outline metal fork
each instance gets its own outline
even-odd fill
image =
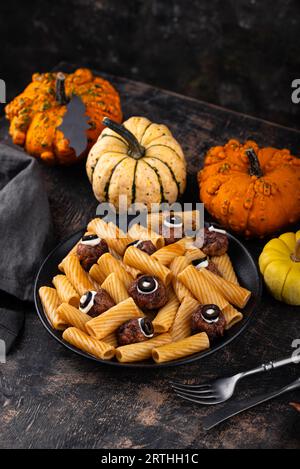
[[[266,372],[292,363],[297,364],[300,362],[300,355],[292,356],[280,360],[272,361],[261,365],[253,369],[233,375],[233,376],[216,379],[217,380],[204,384],[196,384],[190,385],[172,381],[170,383],[176,394],[183,399],[200,404],[207,405],[212,405],[224,402],[231,398],[234,393],[237,383],[242,379],[249,376],[263,372]]]

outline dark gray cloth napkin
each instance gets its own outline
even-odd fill
[[[52,223],[47,195],[45,190],[37,161],[23,152],[0,143],[0,275],[0,289],[2,293],[0,297],[0,338],[6,342],[6,349],[9,350],[22,327],[25,307],[18,299],[24,301],[33,301],[33,293],[34,279],[41,262],[50,249],[53,239]]]

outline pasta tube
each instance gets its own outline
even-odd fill
[[[171,271],[165,266],[147,254],[131,245],[130,247],[126,249],[125,254],[123,259],[124,263],[129,265],[147,274],[156,276],[161,279],[164,283],[168,285],[171,281],[172,275]]]
[[[77,308],[79,305],[80,298],[76,291],[70,282],[65,275],[56,275],[53,279],[53,283],[57,291],[57,293],[62,303],[63,302],[68,303],[73,306]]]
[[[166,333],[157,336],[151,339],[141,342],[127,345],[116,348],[116,357],[119,362],[133,362],[145,360],[151,358],[152,354],[152,349],[159,346],[170,343],[172,339],[171,338],[170,334]]]
[[[190,264],[185,270],[178,275],[178,279],[189,289],[198,301],[202,304],[216,304],[222,310],[229,304],[228,302],[214,285],[214,284],[205,277],[201,271],[206,269],[198,270]]]
[[[181,303],[183,301],[184,297],[189,296],[191,296],[191,293],[185,286],[177,277],[179,273],[183,271],[188,265],[188,264],[187,260],[185,256],[179,256],[175,258],[174,258],[169,267],[173,275],[172,280],[172,285],[177,297]]]
[[[230,304],[223,309],[223,313],[225,317],[226,323],[226,328],[227,330],[243,319],[243,314],[237,310],[231,305]]]
[[[78,257],[72,254],[67,257],[64,262],[64,267],[65,273],[68,279],[80,296],[82,296],[86,291],[94,289],[94,286],[88,275],[84,270],[80,264]]]
[[[186,260],[187,258],[188,263],[191,263],[193,260],[205,258],[206,256],[202,250],[196,247],[194,247],[192,248],[187,250],[185,254]]]
[[[57,309],[57,313],[63,322],[71,326],[73,326],[83,331],[87,331],[86,330],[85,324],[92,319],[88,314],[84,313],[83,312],[67,303],[62,303]]]
[[[106,277],[107,276],[105,272],[102,271],[98,264],[93,264],[89,271],[89,274],[93,281],[100,285],[105,281]]]
[[[135,224],[130,227],[128,234],[132,239],[137,240],[141,240],[145,241],[148,240],[152,241],[152,242],[157,249],[159,249],[163,247],[165,243],[163,236],[139,224]]]
[[[61,302],[57,293],[56,289],[50,287],[44,286],[39,288],[39,294],[43,307],[45,313],[49,321],[53,328],[60,330],[66,329],[67,325],[58,315],[56,311]]]
[[[166,305],[159,309],[157,315],[153,321],[153,325],[155,333],[163,333],[168,331],[171,327],[174,321],[177,311],[179,307],[179,302],[177,297],[174,292],[172,292]]]
[[[98,260],[98,265],[105,279],[110,273],[114,272],[117,275],[127,288],[132,281],[133,281],[133,277],[126,271],[121,262],[116,259],[109,253],[104,253]],[[90,272],[91,276],[95,275],[92,270],[93,266]]]
[[[240,308],[245,307],[251,295],[250,291],[234,283],[230,282],[219,276],[214,274],[206,269],[201,269],[200,273],[210,282],[214,285],[217,290],[228,300],[228,302]]]
[[[104,360],[108,360],[113,358],[115,351],[114,347],[107,343],[99,341],[91,337],[81,330],[74,327],[70,327],[65,330],[62,337],[67,342],[71,344],[81,350],[88,353],[93,356]]]
[[[143,317],[144,316],[142,312],[136,305],[132,298],[129,298],[114,306],[97,317],[90,320],[86,325],[86,329],[90,335],[98,339],[102,339],[117,329],[120,325],[129,320],[135,318]]]
[[[184,246],[180,244],[176,243],[174,243],[163,247],[152,254],[151,257],[152,258],[158,261],[162,264],[167,266],[171,263],[173,259],[184,254],[185,250]]]
[[[160,363],[177,359],[182,358],[209,348],[210,344],[207,334],[203,332],[204,333],[199,333],[176,342],[156,347],[152,350],[152,357],[156,363]]]
[[[117,304],[129,298],[129,295],[123,283],[115,272],[110,273],[108,276],[102,284],[101,287],[102,288],[107,291],[114,301]]]
[[[176,314],[170,333],[172,337],[172,341],[177,341],[185,338],[191,336],[191,317],[193,312],[197,309],[200,304],[193,298],[186,296],[183,300]]]
[[[115,332],[112,333],[102,339],[102,341],[114,347],[117,347],[118,345],[117,337]]]
[[[218,269],[224,279],[236,284],[237,285],[239,285],[239,283],[233,267],[230,258],[226,252],[224,255],[220,256],[213,256],[211,259]]]
[[[126,249],[127,245],[133,241],[130,237],[121,230],[114,224],[111,222],[107,223],[99,218],[94,218],[88,225],[88,230],[94,231],[100,238],[104,238],[111,249],[115,251],[122,256]]]

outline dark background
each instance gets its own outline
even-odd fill
[[[299,44],[300,4],[299,0],[133,0],[71,0],[57,1],[49,0],[23,1],[9,0],[1,3],[0,33],[1,47],[1,78],[6,79],[8,100],[20,92],[35,71],[46,71],[62,60],[80,65],[87,65],[103,71],[148,83],[299,129],[300,104],[293,104],[291,100],[291,83],[294,78],[300,78],[300,48]]]

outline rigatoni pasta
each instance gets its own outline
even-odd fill
[[[55,289],[47,286],[39,288],[40,297],[46,315],[53,328],[63,330],[63,340],[103,361],[114,357],[121,363],[138,362],[152,358],[157,363],[163,363],[198,353],[210,347],[210,342],[223,335],[230,328],[243,319],[243,313],[236,308],[243,308],[252,294],[239,284],[228,254],[208,256],[194,244],[197,239],[189,235],[178,239],[178,234],[169,236],[168,231],[155,232],[150,228],[133,225],[126,234],[112,224],[97,218],[88,224],[88,237],[81,240],[80,249],[77,243],[58,266],[64,274],[55,275],[52,280]],[[154,215],[161,225],[166,215],[164,211]],[[195,267],[196,261],[204,258],[209,261]],[[216,253],[216,248],[212,243],[209,253]],[[145,243],[131,244],[136,240],[153,242]],[[177,220],[173,220],[174,225],[182,226]],[[194,226],[194,212],[187,215],[192,217]],[[172,225],[172,217],[167,223]]]
[[[54,329],[62,330],[66,328],[67,324],[62,320],[57,313],[57,309],[61,302],[59,297],[55,288],[44,286],[39,288],[39,295],[46,315],[49,321]]]
[[[126,249],[125,254],[123,259],[124,263],[129,265],[145,273],[156,276],[159,278],[167,285],[171,282],[172,275],[171,271],[165,266],[147,254],[132,245]]]
[[[56,289],[58,295],[61,301],[61,302],[65,302],[75,307],[79,307],[79,300],[80,300],[79,296],[71,283],[65,275],[56,275],[53,279],[53,283]]]
[[[180,304],[178,299],[174,292],[170,292],[169,299],[165,306],[159,309],[158,313],[153,321],[153,325],[155,333],[163,333],[169,331],[173,323],[178,309]]]
[[[63,303],[57,308],[56,312],[59,318],[61,318],[61,321],[70,326],[73,326],[83,331],[86,331],[86,326],[85,328],[86,323],[92,319],[89,315],[82,312],[78,309],[74,307],[67,303]]]
[[[173,342],[153,348],[152,353],[153,360],[157,363],[161,363],[185,357],[204,350],[210,347],[209,339],[206,333],[202,332],[204,333],[199,333],[181,340],[177,342]]]
[[[90,335],[98,339],[102,339],[114,331],[122,324],[130,319],[135,318],[139,318],[144,316],[142,312],[136,305],[132,298],[128,298],[115,306],[109,309],[97,317],[92,319],[85,325],[86,329]]]
[[[72,254],[65,259],[64,264],[64,270],[66,275],[68,279],[80,296],[82,296],[85,292],[89,290],[93,290],[94,286],[88,275],[81,266],[77,256]]]
[[[214,303],[222,310],[229,304],[222,294],[215,288],[214,284],[207,280],[203,273],[191,265],[178,275],[178,279],[191,291],[193,295],[200,303],[205,304],[210,304]]]
[[[87,334],[81,330],[75,327],[70,327],[64,331],[63,335],[63,339],[67,342],[80,349],[90,354],[95,357],[105,360],[108,360],[114,357],[115,352],[115,348],[109,344],[105,342],[97,340]]]
[[[101,288],[105,289],[113,299],[115,302],[117,304],[129,298],[129,295],[126,288],[124,284],[118,275],[114,272],[112,272],[112,273],[108,275],[103,283],[102,282]]]
[[[157,336],[144,342],[136,343],[123,346],[116,348],[116,357],[119,362],[125,363],[141,361],[145,360],[151,357],[152,353],[152,349],[156,347],[171,343],[172,339],[170,334],[166,333]]]

